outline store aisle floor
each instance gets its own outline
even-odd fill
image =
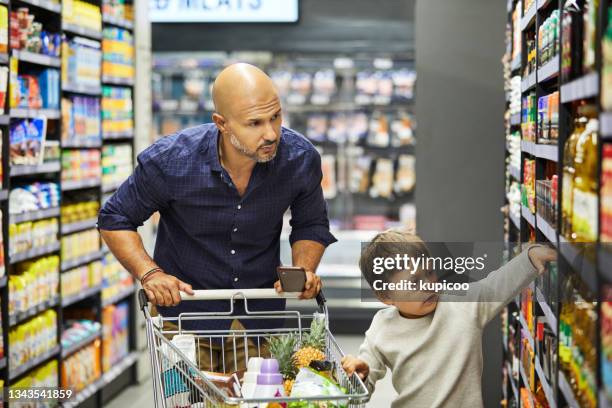
[[[127,406],[149,407],[153,407],[152,388],[150,379],[140,384],[130,387],[123,392],[108,404],[108,408],[123,408]],[[378,384],[376,391],[372,397],[368,407],[388,407],[396,394],[392,386],[390,372],[388,372],[386,377]],[[338,341],[345,353],[356,354],[362,339],[360,336],[337,336]]]

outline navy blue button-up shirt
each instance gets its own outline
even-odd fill
[[[189,284],[195,289],[271,288],[277,279],[276,268],[280,263],[280,237],[285,211],[291,209],[291,226],[290,243],[300,240],[314,240],[326,246],[336,241],[330,232],[326,206],[320,185],[322,177],[320,156],[312,144],[301,135],[283,127],[276,157],[270,162],[256,164],[244,195],[240,196],[229,175],[219,162],[218,149],[219,132],[214,124],[203,124],[160,139],[138,155],[138,166],[129,178],[105,204],[99,214],[98,227],[103,230],[135,230],[157,210],[161,214],[154,254],[154,261],[168,273]],[[193,302],[183,302],[175,307],[157,307],[162,316],[176,316],[182,312],[204,311],[227,311],[229,302]],[[276,310],[284,307],[284,301],[268,301],[249,302],[249,310]],[[197,323],[195,329],[228,329],[232,321],[222,322]],[[274,322],[262,320],[243,320],[243,325],[248,328],[274,327]],[[236,301],[236,311],[241,314],[243,301]]]

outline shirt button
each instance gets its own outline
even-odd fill
[[[236,252],[236,251],[232,249],[231,252],[231,254],[235,254]]]
[[[239,278],[235,277],[234,280],[234,282],[238,282],[239,280]]]
[[[238,230],[238,228],[234,228],[233,231],[233,232],[237,232]]]
[[[239,211],[241,209],[241,205],[238,205],[237,208]]]

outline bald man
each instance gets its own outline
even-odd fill
[[[292,249],[293,264],[307,270],[306,290],[300,295],[304,298],[316,297],[322,285],[316,270],[325,248],[336,240],[330,232],[326,206],[320,184],[322,177],[320,156],[314,147],[301,135],[282,126],[280,99],[270,78],[256,67],[246,64],[235,64],[222,71],[213,85],[214,123],[187,129],[161,139],[141,153],[134,173],[105,204],[99,214],[98,226],[104,240],[122,265],[140,281],[148,296],[163,316],[175,316],[183,312],[211,312],[228,310],[227,302],[180,302],[179,290],[189,293],[194,289],[215,289],[280,288],[275,270],[280,263],[280,237],[284,214],[290,207],[292,231],[289,238]],[[136,230],[157,210],[161,214],[154,256],[148,255]],[[282,300],[249,302],[249,310],[275,310],[285,308]],[[236,325],[230,319],[223,321],[191,323],[196,329],[227,329]],[[273,327],[279,323],[271,320],[246,320],[241,323],[248,329]],[[244,313],[241,302],[235,302],[236,313]]]

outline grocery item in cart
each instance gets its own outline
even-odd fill
[[[342,388],[328,378],[313,369],[308,367],[304,367],[299,371],[292,389],[291,397],[310,397],[333,396],[339,396],[347,394]],[[325,407],[346,407],[349,402],[345,400],[331,401],[325,403]],[[296,408],[316,406],[321,406],[321,404],[313,404],[297,402],[288,404],[290,408]]]

